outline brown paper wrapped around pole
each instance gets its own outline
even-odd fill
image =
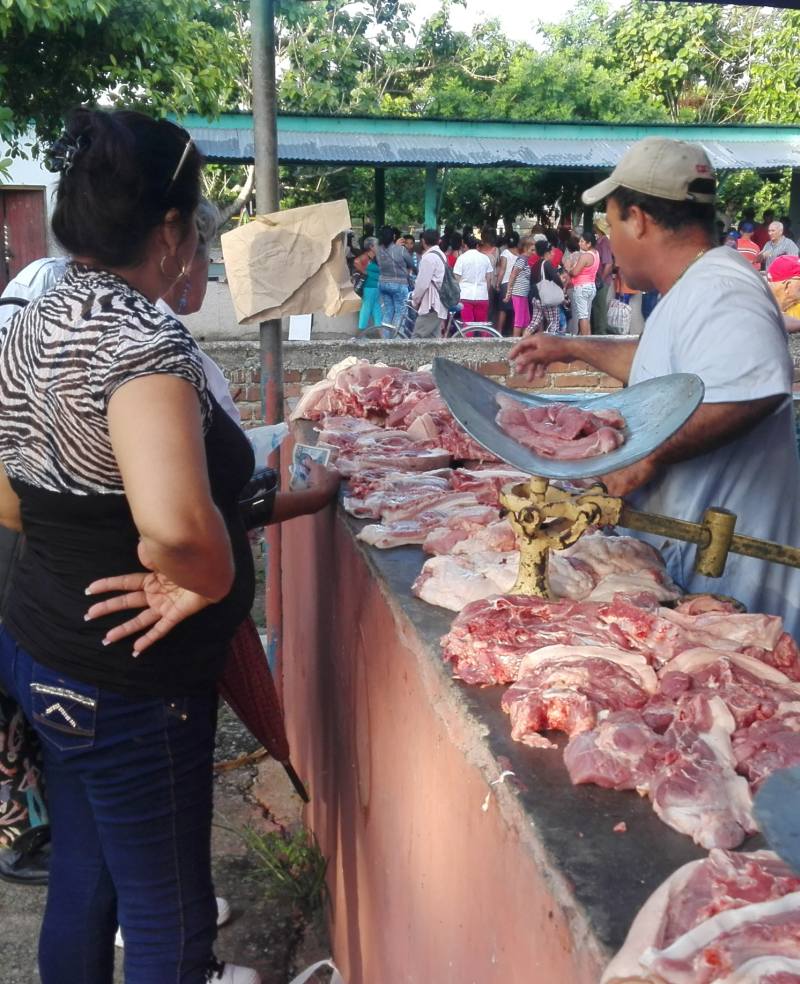
[[[345,258],[345,235],[350,228],[350,215],[347,202],[343,200],[257,216],[250,222],[224,234],[221,238],[227,278],[239,324],[252,324],[292,315],[321,312],[333,316],[355,312],[360,309],[360,299],[353,290]]]

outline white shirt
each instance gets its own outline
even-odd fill
[[[241,415],[231,396],[227,380],[218,364],[198,346],[208,386],[210,391],[220,406],[237,424],[241,424]],[[159,309],[175,318],[179,317],[164,300],[159,298],[154,305]]]
[[[47,257],[36,260],[27,265],[8,284],[1,294],[3,298],[19,298],[30,302],[60,282],[65,273],[69,258],[64,257]],[[20,309],[19,305],[0,305],[0,328]]]
[[[776,410],[753,429],[727,445],[690,460],[668,465],[661,478],[633,494],[629,500],[636,509],[698,522],[709,505],[728,509],[737,515],[736,532],[800,547],[800,477],[792,401],[792,364],[780,313],[768,288],[746,259],[724,245],[698,259],[660,301],[647,323],[632,364],[629,384],[675,372],[694,372],[704,381],[706,403],[745,402],[783,393],[787,397]],[[740,599],[750,611],[783,615],[787,631],[800,634],[800,570],[730,554],[722,578],[706,578],[694,573],[695,545],[649,536],[643,537],[662,549],[671,576],[688,591],[721,593]]]
[[[508,249],[504,249],[500,255],[501,259],[505,258],[506,262],[501,282],[501,286],[507,284],[510,278],[511,273],[518,254],[515,254]]]
[[[460,286],[461,299],[470,301],[479,300],[488,300],[488,294],[487,275],[492,273],[492,266],[488,257],[474,248],[463,253],[457,258],[454,268],[454,274],[461,277]]]

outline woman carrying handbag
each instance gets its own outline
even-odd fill
[[[564,292],[560,277],[551,262],[552,248],[548,241],[536,242],[535,250],[538,262],[534,268],[530,286],[531,319],[526,333],[531,334],[541,331],[555,334],[560,333],[560,321],[559,310],[564,301]]]

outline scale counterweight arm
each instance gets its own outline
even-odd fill
[[[707,509],[701,523],[693,523],[653,514],[641,513],[623,504],[617,524],[631,530],[659,535],[697,544],[698,552],[695,566],[698,573],[712,577],[719,577],[723,573],[728,553],[733,553],[773,563],[800,568],[800,548],[741,535],[734,532],[737,515],[726,510],[714,508]]]
[[[697,544],[695,568],[700,575],[721,578],[730,552],[766,561],[800,568],[800,549],[734,533],[737,515],[724,509],[710,508],[705,511],[702,522],[695,523],[660,515],[640,512],[626,505],[622,499],[610,496],[600,484],[580,492],[556,488],[544,478],[532,476],[528,482],[506,487],[500,497],[520,545],[520,569],[513,593],[548,597],[547,562],[551,550],[561,550],[574,543],[590,526],[615,526]]]

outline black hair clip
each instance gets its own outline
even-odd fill
[[[78,153],[88,145],[88,139],[82,134],[74,138],[64,132],[48,149],[45,155],[45,165],[50,172],[66,174],[70,171]]]

